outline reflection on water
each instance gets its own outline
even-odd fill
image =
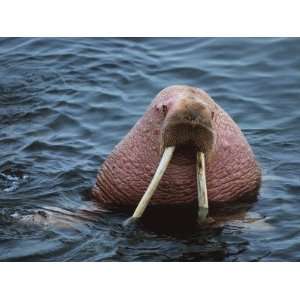
[[[300,40],[283,38],[253,39],[183,39],[179,38],[169,39],[31,39],[0,39],[0,150],[0,261],[17,261],[218,261],[299,260],[300,235],[298,195],[300,191],[300,134],[300,57]],[[250,142],[263,169],[263,183],[258,201],[246,207],[232,207],[213,213],[210,223],[201,228],[193,222],[190,214],[182,209],[171,212],[150,210],[143,222],[126,227],[122,225],[131,212],[109,212],[101,210],[89,197],[89,189],[93,185],[98,168],[118,141],[124,136],[140,116],[157,92],[171,84],[186,84],[203,88],[229,113],[242,129]]]

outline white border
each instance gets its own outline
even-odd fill
[[[269,1],[254,0],[250,1],[230,0],[223,1],[219,0],[153,0],[149,1],[137,0],[87,0],[83,1],[49,0],[6,0],[2,0],[0,6],[1,15],[0,22],[0,36],[142,36],[295,36],[299,35],[299,1],[291,0],[279,1],[275,0]]]
[[[298,294],[299,264],[283,263],[191,263],[53,263],[2,263],[0,275],[1,289],[1,298],[6,299],[102,299],[141,299],[145,300],[162,299],[241,299],[245,300],[252,299],[296,299]]]

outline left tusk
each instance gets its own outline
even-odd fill
[[[201,223],[206,220],[206,219],[208,215],[208,201],[207,192],[205,168],[205,157],[203,152],[197,152],[197,185],[198,205],[198,222]]]
[[[166,147],[158,167],[153,178],[144,195],[140,201],[131,219],[135,219],[140,218],[143,214],[153,195],[171,159],[175,149],[175,145],[170,147]]]

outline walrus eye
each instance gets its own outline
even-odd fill
[[[164,115],[165,117],[167,113],[167,105],[162,105],[162,111]]]
[[[212,110],[211,115],[212,121],[214,118],[214,112]]]

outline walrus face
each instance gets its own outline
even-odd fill
[[[205,156],[209,159],[211,154],[214,142],[214,133],[212,123],[214,114],[202,100],[192,96],[183,99],[166,102],[155,108],[164,114],[164,120],[162,124],[161,131],[160,149],[162,156],[155,174],[149,186],[137,207],[132,217],[133,220],[141,217],[157,187],[168,165],[176,148],[183,146],[187,146],[191,151],[195,150],[196,163],[195,170],[197,177],[198,203],[198,220],[202,222],[205,220],[208,214],[208,204],[205,169]]]
[[[209,157],[213,147],[214,141],[214,133],[212,125],[213,113],[207,106],[207,105],[197,98],[190,97],[178,100],[174,103],[170,103],[167,105],[162,105],[162,109],[165,115],[165,118],[162,125],[161,133],[160,148],[162,153],[166,147],[175,146],[175,147],[186,146],[190,146],[196,148],[197,151],[202,152]]]

